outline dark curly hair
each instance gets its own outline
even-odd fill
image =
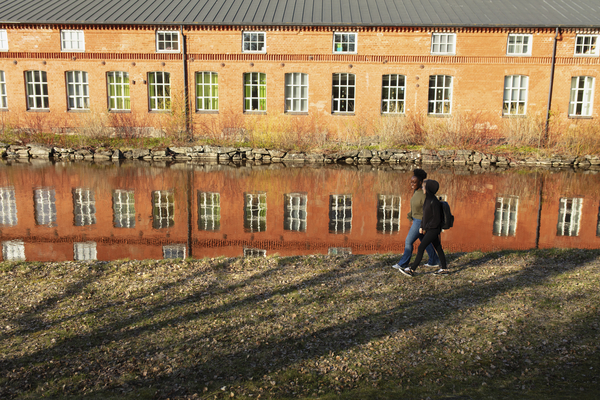
[[[413,171],[413,175],[417,177],[420,181],[424,181],[427,177],[427,173],[422,169],[418,169],[418,168]]]

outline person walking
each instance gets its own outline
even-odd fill
[[[412,222],[411,226],[405,240],[405,245],[404,252],[400,260],[392,267],[400,270],[405,269],[409,264],[413,251],[413,244],[418,239],[422,240],[423,236],[419,231],[423,214],[423,206],[426,196],[422,189],[423,182],[427,177],[427,173],[422,169],[415,169],[410,180],[410,186],[413,191],[413,195],[410,201],[411,210],[407,215]],[[426,249],[429,259],[426,266],[435,267],[439,266],[439,259],[431,243]]]
[[[436,194],[439,188],[439,183],[434,180],[424,180],[422,187],[426,197],[423,206],[423,217],[421,222],[420,233],[424,235],[418,248],[417,255],[411,266],[399,270],[404,274],[412,277],[420,263],[424,254],[426,247],[432,244],[439,258],[441,268],[433,273],[439,275],[448,273],[445,255],[441,243],[440,238],[443,215],[442,207],[440,201],[437,199]]]

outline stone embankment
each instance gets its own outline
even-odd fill
[[[40,159],[106,161],[131,160],[185,162],[209,162],[222,164],[252,162],[256,164],[279,163],[291,164],[312,163],[332,164],[337,163],[354,165],[407,164],[432,164],[481,166],[514,167],[534,166],[563,168],[567,167],[589,169],[600,169],[600,156],[590,155],[577,157],[556,155],[551,157],[534,157],[502,156],[467,150],[430,150],[424,149],[417,151],[391,149],[387,150],[353,150],[335,153],[318,153],[275,150],[262,148],[209,146],[173,147],[158,149],[110,150],[76,149],[53,147],[38,145],[7,145],[0,143],[0,155],[6,159],[24,159],[35,158]]]

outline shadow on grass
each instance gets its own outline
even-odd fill
[[[167,295],[186,283],[213,271],[203,268],[169,283],[152,287],[129,299],[90,309],[84,314],[104,314],[146,299],[151,306],[141,307],[86,334],[71,334],[43,348],[24,355],[4,357],[0,371],[5,378],[0,383],[1,398],[33,398],[41,396],[83,398],[172,398],[227,396],[234,387],[266,397],[289,398],[319,396],[342,398],[417,398],[429,393],[432,398],[532,398],[558,390],[568,394],[573,386],[582,386],[576,398],[593,398],[599,393],[591,372],[581,372],[600,363],[596,347],[590,347],[584,357],[573,353],[591,341],[589,326],[599,321],[597,307],[581,310],[576,324],[565,325],[559,317],[552,330],[541,319],[505,320],[495,315],[503,329],[480,331],[475,318],[488,318],[478,314],[499,299],[532,292],[561,275],[571,273],[598,256],[595,252],[534,252],[534,258],[522,269],[479,275],[477,281],[460,279],[461,274],[472,274],[492,260],[497,261],[526,253],[505,251],[463,261],[461,256],[453,255],[455,272],[446,278],[425,274],[409,280],[390,268],[392,257],[383,257],[373,265],[365,261],[373,259],[360,256],[339,259],[325,258],[325,265],[309,273],[292,257],[229,284],[213,281],[201,290],[174,300]],[[331,360],[399,335],[404,339],[382,349],[374,348],[371,362],[347,362],[344,369],[334,369]],[[462,344],[443,339],[454,331],[480,335],[481,344],[457,356],[448,356],[462,350]],[[14,323],[24,325],[37,318],[42,321],[46,310],[57,305],[57,299],[52,297]],[[102,279],[96,275],[69,286],[62,296],[77,296],[85,286]],[[552,311],[557,307],[552,300],[532,299],[533,310]],[[227,277],[231,265],[215,259],[215,267]],[[416,383],[428,374],[438,379],[426,385]],[[166,293],[160,301],[150,301],[150,294]],[[565,259],[548,267],[548,257]],[[389,369],[376,359],[394,363]],[[437,325],[445,325],[446,332],[435,331]],[[345,307],[354,307],[352,314],[344,314]],[[438,355],[438,361],[422,354]],[[541,381],[549,383],[549,387],[539,387]],[[305,276],[294,282],[298,272]],[[349,383],[346,377],[359,375]],[[12,334],[26,336],[24,330]],[[156,337],[168,338],[157,343]]]

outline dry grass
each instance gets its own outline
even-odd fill
[[[599,346],[600,260],[598,251],[550,251],[455,254],[449,257],[452,275],[436,276],[424,268],[411,280],[389,267],[399,257],[387,255],[336,257],[318,256],[278,258],[139,261],[75,263],[0,263],[0,397],[4,399],[60,398],[65,399],[172,399],[277,398],[406,399],[439,398],[516,399],[562,398],[595,399],[600,396],[597,369],[600,364]]]

